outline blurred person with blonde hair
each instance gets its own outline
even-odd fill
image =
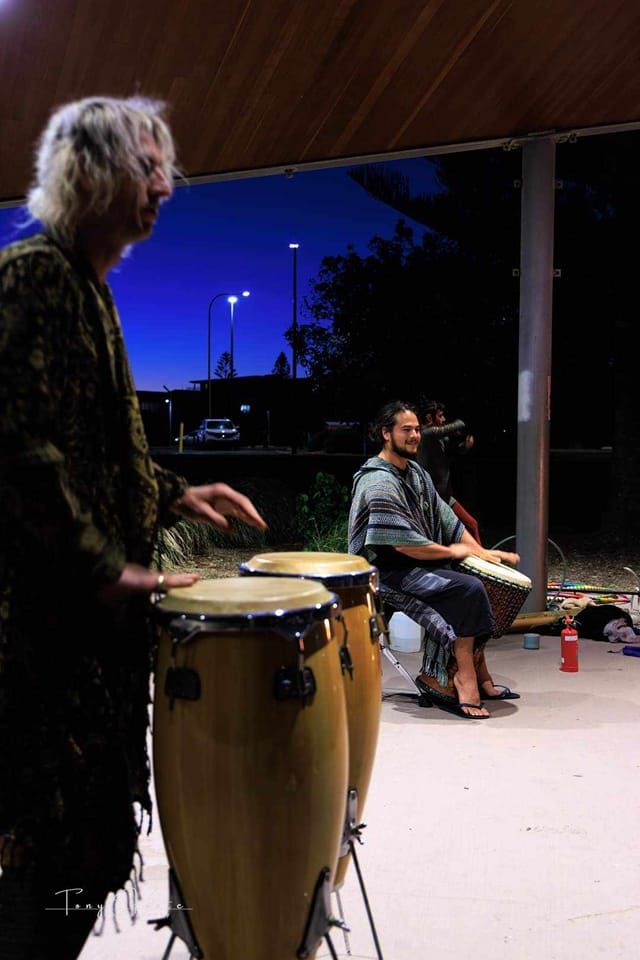
[[[129,246],[151,236],[160,208],[172,193],[175,146],[160,103],[142,98],[95,97],[68,104],[53,113],[37,147],[35,178],[26,202],[31,217],[41,223],[43,230],[0,251],[0,788],[0,955],[7,960],[66,960],[77,957],[107,894],[123,887],[130,878],[144,811],[151,811],[146,743],[152,638],[147,610],[151,593],[195,582],[196,576],[150,570],[158,529],[183,516],[228,529],[227,514],[263,529],[264,523],[249,500],[222,483],[190,488],[184,479],[156,465],[150,457],[116,307],[105,278]],[[67,898],[84,909],[64,911]]]

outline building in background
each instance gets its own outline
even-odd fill
[[[290,446],[295,429],[305,438],[319,429],[323,423],[321,415],[316,409],[316,403],[308,380],[299,378],[294,380],[275,374],[211,380],[211,418],[229,418],[239,427],[242,446]],[[137,391],[148,440],[152,446],[167,446],[178,438],[180,422],[184,424],[184,434],[195,430],[203,419],[208,416],[208,380],[192,380],[193,388],[161,391]]]

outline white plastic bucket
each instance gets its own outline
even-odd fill
[[[424,636],[424,628],[418,624],[402,612],[394,612],[389,621],[389,644],[391,648],[400,652],[410,653],[419,652],[421,648]]]

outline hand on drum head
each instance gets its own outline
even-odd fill
[[[160,574],[135,563],[127,563],[116,581],[103,587],[98,593],[99,600],[108,605],[127,598],[133,595],[149,595],[160,590],[165,591],[172,588],[189,586],[199,579],[198,574],[180,574],[174,573]]]
[[[477,552],[476,555],[487,561],[495,563],[503,563],[515,567],[519,562],[521,557],[517,554],[499,550],[482,550],[481,552]]]
[[[230,525],[227,516],[232,516],[251,526],[264,530],[267,525],[248,498],[222,482],[208,485],[188,487],[183,496],[172,504],[172,510],[189,519],[201,522],[209,522],[222,531],[229,531]]]

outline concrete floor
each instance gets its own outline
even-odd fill
[[[585,640],[580,645],[580,673],[567,675],[559,671],[559,638],[542,638],[540,651],[523,651],[519,635],[493,642],[487,657],[495,679],[521,692],[522,700],[488,704],[492,719],[471,722],[400,699],[384,701],[376,767],[365,814],[368,827],[360,859],[386,960],[459,960],[602,960],[636,960],[640,950],[640,847],[637,824],[640,775],[639,727],[640,713],[640,660],[622,656],[617,647]],[[116,935],[108,912],[103,936],[89,938],[81,960],[160,960],[167,941],[167,932],[154,933],[145,920],[164,915],[167,906],[166,861],[158,828],[143,844],[146,866],[139,920],[132,928],[122,903],[119,909],[121,933]],[[343,904],[350,927],[353,960],[375,958],[354,874],[350,870],[343,889]],[[385,686],[403,689],[403,679],[385,662]],[[419,654],[400,656],[412,675],[417,672]],[[331,935],[340,957],[347,956],[341,933]],[[188,952],[180,945],[171,954],[172,960],[185,960]],[[329,956],[324,947],[317,958]]]

